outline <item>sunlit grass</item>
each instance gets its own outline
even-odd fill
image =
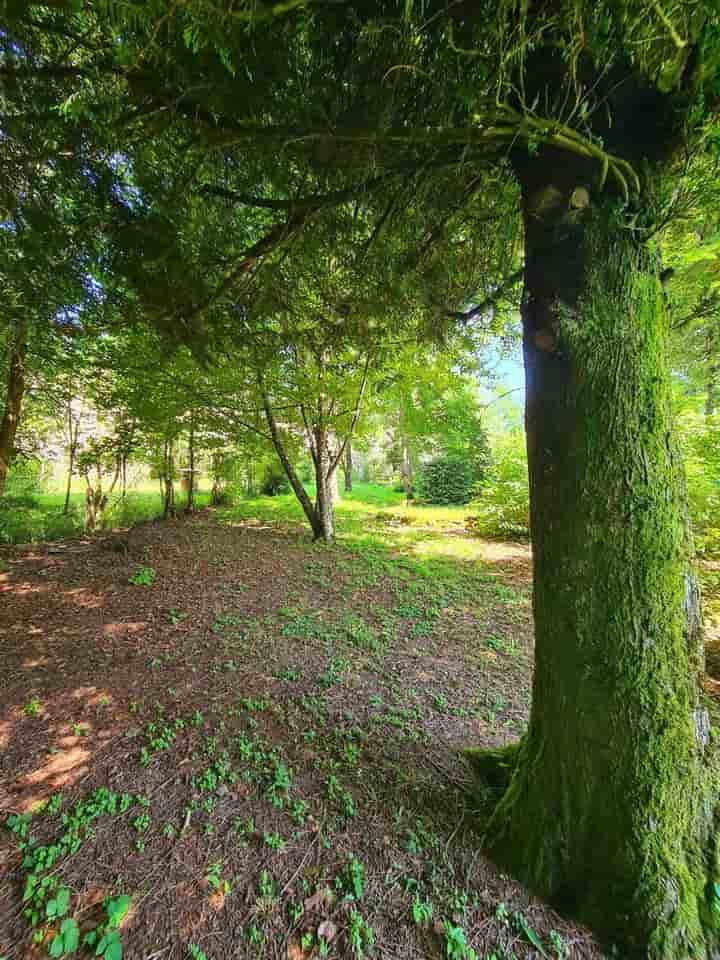
[[[65,492],[54,492],[31,495],[16,501],[11,498],[7,507],[0,509],[0,543],[24,543],[74,538],[84,535],[84,495],[79,492],[71,493],[68,513],[64,514]],[[129,491],[124,501],[119,495],[113,496],[103,516],[101,529],[127,528],[134,524],[160,516],[163,510],[162,498],[157,488],[146,484],[144,489]],[[199,508],[208,505],[210,496],[208,491],[196,493],[196,503]],[[184,501],[181,497],[177,504],[178,509],[182,508]]]

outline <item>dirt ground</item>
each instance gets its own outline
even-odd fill
[[[0,819],[15,825],[0,832],[0,959],[46,956],[61,923],[48,915],[49,896],[69,890],[68,914],[84,933],[108,931],[108,897],[132,898],[117,931],[128,960],[245,957],[466,958],[601,957],[588,933],[552,912],[483,859],[480,834],[490,799],[474,781],[459,752],[465,746],[502,744],[519,737],[528,716],[532,654],[527,547],[488,543],[482,564],[416,564],[393,552],[315,548],[297,528],[250,521],[229,525],[204,512],[191,520],[139,526],[125,536],[0,550]],[[32,894],[23,902],[29,874],[50,877],[46,899]]]

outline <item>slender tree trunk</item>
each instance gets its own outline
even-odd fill
[[[164,480],[164,505],[163,516],[165,520],[175,516],[175,499],[174,476],[174,440],[166,440],[164,452],[165,467]]]
[[[95,530],[97,525],[98,505],[98,501],[97,492],[88,481],[86,488],[85,507],[85,531],[92,534]]]
[[[64,503],[63,514],[68,516],[69,510],[71,493],[72,479],[74,474],[75,462],[77,451],[80,422],[80,417],[74,418],[72,411],[72,405],[68,404],[68,411],[69,451],[69,458],[65,499]]]
[[[25,388],[25,361],[27,350],[27,322],[19,321],[11,344],[7,380],[7,393],[3,415],[0,421],[0,497],[4,494],[8,472],[14,451],[16,437],[21,415],[22,404]]]
[[[707,377],[705,411],[706,416],[711,416],[717,411],[720,394],[720,356],[718,350],[719,346],[717,332],[710,320],[710,324],[706,338],[708,361],[708,373]]]
[[[192,512],[194,508],[195,478],[194,421],[194,416],[190,421],[189,439],[188,443],[189,449],[189,478],[187,496],[187,503],[186,508],[187,512]]]
[[[488,828],[488,846],[497,860],[537,892],[587,921],[605,942],[616,944],[623,959],[672,960],[706,957],[711,885],[718,880],[708,758],[709,722],[699,694],[703,661],[698,590],[691,569],[691,546],[687,529],[682,468],[672,437],[665,309],[656,264],[610,201],[599,209],[572,210],[571,183],[547,215],[539,213],[542,182],[522,182],[526,238],[524,345],[527,388],[526,415],[534,563],[535,670],[530,724],[514,762],[514,774]]]
[[[314,540],[324,539],[322,523],[318,511],[313,505],[294,468],[288,457],[280,436],[270,402],[269,397],[260,383],[263,404],[273,444],[294,492],[301,505],[312,530]]]
[[[352,476],[353,463],[352,456],[352,448],[351,441],[348,439],[345,450],[343,462],[344,482],[344,488],[345,492],[352,492],[353,487]]]
[[[411,454],[404,432],[401,436],[401,461],[400,465],[401,481],[405,494],[408,495],[412,493],[413,485],[413,474]]]
[[[128,457],[127,453],[123,452],[121,460],[121,499],[125,501],[127,493],[127,465]]]
[[[221,505],[222,497],[221,464],[220,453],[214,452],[212,456],[212,471],[213,483],[211,491],[211,503],[215,506]]]

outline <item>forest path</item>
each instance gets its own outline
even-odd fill
[[[456,523],[397,524],[367,513],[340,525],[340,543],[331,550],[311,544],[305,529],[273,505],[206,512],[175,522],[143,524],[124,536],[1,550],[8,571],[0,575],[0,655],[4,664],[0,697],[0,816],[15,815],[15,832],[0,832],[0,957],[29,957],[32,927],[22,916],[22,889],[28,873],[51,874],[71,895],[69,911],[83,933],[103,922],[103,898],[128,893],[133,903],[120,931],[126,958],[182,958],[193,943],[210,958],[230,956],[300,958],[319,955],[321,936],[328,940],[329,956],[369,956],[370,937],[380,958],[445,957],[449,941],[465,938],[481,958],[550,956],[599,957],[588,934],[563,920],[483,860],[479,835],[490,798],[474,783],[457,750],[467,745],[500,745],[519,737],[528,714],[532,657],[528,549],[522,544],[485,543],[466,536]],[[45,872],[36,865],[22,870],[18,847],[25,829],[47,846],[67,834],[69,821],[77,829],[78,848]],[[58,925],[42,923],[48,904],[39,897],[36,929],[50,941]]]

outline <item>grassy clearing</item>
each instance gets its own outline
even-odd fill
[[[64,514],[65,493],[43,493],[10,500],[10,505],[0,510],[0,543],[32,543],[81,537],[84,533],[84,494],[79,492],[71,493],[68,515]],[[131,491],[124,500],[114,496],[103,516],[101,528],[106,530],[124,528],[162,515],[162,498],[158,492],[142,491]],[[196,499],[198,508],[209,504],[209,492],[198,492]],[[182,509],[183,504],[180,500],[177,509]]]
[[[331,549],[312,544],[292,498],[261,499],[176,522],[139,527],[127,536],[127,552],[115,553],[100,541],[76,543],[49,554],[37,547],[3,551],[9,571],[0,575],[0,641],[6,664],[0,725],[3,751],[0,805],[11,815],[0,839],[0,955],[21,956],[35,938],[40,955],[90,936],[92,953],[117,942],[127,958],[353,958],[488,960],[600,957],[590,938],[498,873],[479,855],[482,826],[492,796],[476,782],[457,751],[469,744],[501,745],[521,734],[528,715],[531,658],[527,550],[516,545],[486,544],[463,534],[461,510],[404,506],[402,496],[386,489],[360,487],[338,507],[339,544]]]

